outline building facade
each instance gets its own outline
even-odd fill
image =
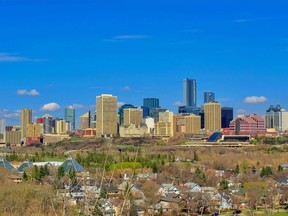
[[[66,122],[70,122],[71,124],[71,131],[74,131],[75,129],[75,108],[73,106],[69,106],[65,108],[64,119]]]
[[[188,134],[197,134],[197,135],[201,133],[201,117],[196,115],[191,115],[189,116],[185,116],[185,133]]]
[[[43,134],[50,134],[54,133],[53,120],[53,116],[49,115],[50,114],[45,114],[43,117]]]
[[[0,119],[0,143],[5,143],[6,141],[6,120],[4,119]]]
[[[230,123],[233,119],[233,107],[221,107],[221,127],[224,128],[229,128],[230,124]]]
[[[288,112],[284,111],[286,110],[282,108],[281,107],[280,105],[276,105],[275,107],[271,105],[265,114],[265,125],[267,129],[272,128],[273,128],[278,132],[284,132],[288,130]]]
[[[195,79],[191,79],[185,78],[183,82],[183,92],[184,102],[184,106],[189,106],[196,107],[197,105],[197,91],[196,81]]]
[[[131,104],[126,104],[122,105],[119,109],[118,113],[119,117],[119,124],[122,125],[123,125],[124,121],[124,109],[131,108],[137,108]]]
[[[247,115],[239,116],[233,119],[230,123],[230,127],[229,127],[231,136],[232,135],[249,135],[253,136],[258,135],[264,135],[266,132],[265,123],[265,119],[262,117],[256,114],[251,114],[253,115]]]
[[[215,131],[216,130],[221,130],[221,107],[220,103],[208,103],[204,104],[204,124],[206,132],[211,133]]]
[[[21,110],[21,139],[24,141],[27,134],[27,125],[31,123],[32,123],[32,111],[33,110],[29,109],[26,108]]]
[[[143,110],[138,108],[127,108],[123,110],[124,118],[123,124],[126,125],[134,124],[135,125],[140,125],[142,123],[143,115]]]
[[[80,116],[79,121],[79,128],[82,130],[89,128],[90,128],[91,122],[91,118],[90,111],[87,112]]]
[[[149,108],[156,108],[160,107],[159,102],[159,98],[144,98],[143,101],[143,106]]]
[[[215,102],[215,93],[213,92],[204,92],[204,105],[206,103]]]
[[[117,110],[117,97],[109,94],[102,94],[101,96],[97,96],[96,99],[96,117],[97,115],[96,126],[97,136],[111,136],[115,134],[117,134],[118,119]]]

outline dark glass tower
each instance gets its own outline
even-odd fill
[[[196,88],[196,80],[194,79],[190,79],[186,78],[185,80],[184,78],[183,87],[184,105],[185,106],[190,106],[195,107],[197,106],[197,102],[196,93],[197,95]]]
[[[211,102],[215,102],[215,96],[214,92],[204,92],[204,104],[207,103]]]
[[[221,107],[221,128],[229,128],[230,122],[231,121],[233,120],[233,107]]]
[[[157,98],[144,98],[143,101],[143,106],[149,108],[158,108],[159,106],[159,99]]]

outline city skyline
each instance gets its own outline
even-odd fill
[[[119,104],[129,103],[140,108],[143,98],[155,97],[160,99],[160,106],[177,113],[177,106],[183,105],[183,79],[188,78],[197,80],[197,105],[203,105],[203,92],[213,91],[216,96],[215,101],[220,102],[222,106],[234,106],[235,115],[243,113],[248,114],[256,113],[263,115],[269,106],[279,104],[288,110],[288,98],[284,95],[286,81],[288,77],[287,68],[288,31],[285,27],[288,19],[285,9],[288,5],[285,1],[270,2],[266,1],[259,3],[248,1],[189,1],[171,2],[163,1],[139,3],[127,1],[119,2],[70,1],[69,3],[53,1],[46,2],[10,0],[12,1],[0,1],[1,34],[0,61],[1,84],[0,89],[0,119],[5,118],[8,125],[20,124],[20,110],[27,107],[33,110],[33,121],[46,114],[64,118],[64,108],[71,105],[76,109],[76,119],[89,110],[95,111],[95,96],[103,94],[117,95]]]

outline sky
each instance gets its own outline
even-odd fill
[[[136,106],[141,106],[145,97],[156,97],[160,99],[160,105],[177,113],[177,107],[183,103],[183,79],[188,78],[197,79],[197,105],[202,106],[204,91],[213,91],[217,100],[224,106],[234,106],[234,115],[256,113],[263,115],[269,106],[279,104],[288,111],[288,100],[286,87],[288,83],[288,0],[176,0],[120,0],[0,0],[0,118],[5,118],[10,125],[20,124],[19,110],[23,108],[32,108],[34,120],[47,113],[60,118],[64,118],[64,108],[69,105],[74,105],[77,117],[89,110],[95,111],[96,96],[103,94],[112,94],[118,97],[119,104],[130,103]]]

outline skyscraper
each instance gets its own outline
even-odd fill
[[[136,108],[136,107],[130,104],[126,104],[122,105],[119,109],[119,113],[118,111],[119,117],[119,124],[122,125],[124,121],[124,109],[131,108]]]
[[[75,129],[75,108],[72,107],[74,106],[69,106],[65,108],[65,118],[64,118],[66,122],[70,122],[71,124],[71,131],[74,131]]]
[[[159,98],[144,98],[143,101],[143,106],[149,108],[159,108]]]
[[[91,118],[90,111],[89,111],[85,113],[81,116],[80,117],[80,125],[79,125],[81,130],[83,130],[89,128],[90,128],[90,124]]]
[[[29,109],[26,108],[21,110],[21,137],[22,141],[26,142],[25,141],[24,138],[26,137],[27,131],[27,125],[31,123],[32,123],[32,111],[33,110]]]
[[[5,136],[6,138],[6,123],[5,119],[0,119],[0,143],[5,143],[6,141]]]
[[[205,128],[207,132],[213,132],[216,130],[220,130],[221,128],[221,105],[218,103],[207,103],[205,104],[204,105],[204,120]]]
[[[110,136],[117,133],[118,116],[117,115],[117,97],[109,94],[102,94],[101,96],[97,96],[96,99],[96,114],[97,118],[96,123],[96,127],[97,135],[100,136]]]
[[[123,124],[126,125],[134,124],[136,125],[140,125],[142,123],[143,115],[143,110],[138,108],[128,108],[124,109],[124,120]]]
[[[191,79],[185,78],[187,79],[184,79],[183,91],[184,101],[184,106],[189,106],[196,107],[197,105],[197,100],[196,96],[197,92],[196,91],[196,81],[195,79]]]
[[[54,132],[53,129],[54,131],[53,124],[53,117],[51,115],[47,114],[46,113],[43,117],[43,133],[46,134],[50,134]]]
[[[221,127],[224,128],[229,128],[230,124],[230,123],[233,119],[233,107],[221,107]]]
[[[280,105],[276,105],[275,107],[271,105],[265,114],[265,124],[266,128],[273,128],[277,131],[279,132],[283,132],[288,130],[288,112],[286,112],[284,108],[283,110]]]
[[[204,92],[204,104],[207,103],[211,102],[215,102],[215,96],[214,92]]]

